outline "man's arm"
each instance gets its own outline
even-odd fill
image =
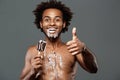
[[[26,54],[25,61],[25,65],[20,76],[20,80],[35,80],[37,72],[35,72],[35,68],[32,66],[31,61],[33,57],[33,48],[29,48]]]
[[[72,40],[68,41],[66,45],[67,45],[67,48],[70,53],[77,58],[77,60],[82,67],[89,72],[94,73],[96,73],[98,69],[97,66],[95,57],[91,51],[86,47],[84,43],[80,41],[76,34],[76,28],[73,28],[72,32],[73,38],[72,36]]]
[[[77,60],[82,67],[83,68],[87,71],[91,73],[96,73],[98,69],[98,68],[95,55],[87,48],[82,51],[82,52],[75,55],[77,59]]]

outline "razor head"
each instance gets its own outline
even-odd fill
[[[40,51],[44,51],[44,50],[46,46],[46,41],[42,40],[41,39],[38,43],[38,47],[37,50]]]

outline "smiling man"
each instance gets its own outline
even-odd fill
[[[71,40],[66,43],[62,42],[61,38],[60,37],[61,33],[67,31],[72,17],[72,13],[68,7],[67,7],[59,1],[53,0],[51,0],[47,2],[43,2],[37,6],[37,8],[33,11],[35,15],[36,19],[35,18],[35,23],[38,29],[42,29],[40,30],[46,35],[45,40],[46,41],[40,40],[38,45],[32,46],[28,49],[25,59],[25,65],[21,74],[20,79],[23,80],[74,80],[75,75],[76,71],[76,62],[78,62],[82,68],[91,73],[96,73],[98,68],[97,67],[96,61],[95,57],[91,52],[85,45],[84,43],[80,41],[76,34],[76,28],[73,28],[72,33],[72,40]]]

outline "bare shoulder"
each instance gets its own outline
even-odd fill
[[[37,46],[35,45],[30,46],[28,48],[28,52],[31,54],[37,51]]]
[[[27,51],[26,56],[27,58],[31,58],[33,56],[37,54],[37,46],[35,45],[31,45],[33,46],[29,46]]]
[[[63,46],[66,50],[67,48],[67,47],[66,43],[62,43]]]

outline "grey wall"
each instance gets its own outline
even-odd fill
[[[86,43],[86,44],[95,54],[96,55],[99,67],[99,70],[97,74],[90,74],[82,69],[81,67],[78,68],[76,80],[120,80],[120,69],[119,71],[120,64],[119,60],[120,52],[120,23],[120,0],[62,0],[65,4],[71,8],[74,13],[74,16],[70,27],[68,32],[64,34],[62,34],[62,37],[65,42],[71,39],[72,38],[71,31],[72,27],[77,27],[77,33],[80,39]],[[37,29],[33,23],[34,19],[32,12],[35,7],[38,3],[42,1],[47,1],[45,0],[0,0],[0,80],[19,80],[19,76],[24,64],[24,57],[28,47],[29,46],[37,43],[37,41],[43,37],[44,37],[42,33],[38,30]],[[69,37],[64,37],[67,36]]]

